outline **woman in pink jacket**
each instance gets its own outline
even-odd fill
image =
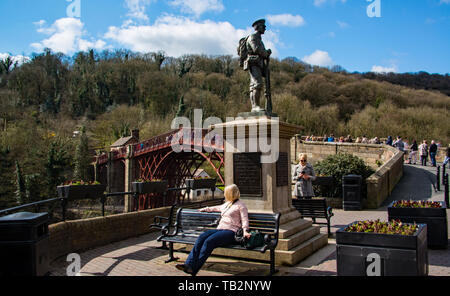
[[[215,248],[235,243],[235,233],[241,228],[243,228],[245,237],[249,238],[251,235],[249,232],[248,210],[245,204],[239,200],[240,196],[240,192],[237,186],[233,184],[234,185],[227,186],[224,191],[225,198],[227,202],[220,206],[212,207],[208,207],[198,210],[202,212],[221,212],[221,218],[217,229],[208,230],[200,235],[197,240],[185,263],[176,265],[176,268],[192,275],[196,275],[212,252]]]

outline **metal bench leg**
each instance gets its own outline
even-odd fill
[[[276,273],[279,271],[275,269],[275,251],[276,250],[272,249],[270,251],[270,276],[271,276]]]
[[[157,249],[168,250],[169,248],[168,249],[167,244],[164,240],[162,243],[162,246],[154,248]]]
[[[173,243],[171,242],[169,242],[169,259],[164,262],[167,263],[174,261],[176,261],[180,258],[174,257],[173,247]]]
[[[328,219],[327,217],[327,223],[328,235],[330,238],[331,234],[331,227],[330,222],[331,222],[329,217]]]

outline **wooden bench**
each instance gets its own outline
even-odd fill
[[[220,217],[220,213],[216,212],[213,213],[203,212],[193,209],[180,208],[177,212],[175,230],[172,234],[163,229],[162,234],[157,240],[169,243],[169,258],[166,263],[180,259],[175,258],[173,252],[173,244],[177,243],[194,245],[197,239],[204,231],[217,228],[210,226],[216,219]],[[259,230],[264,236],[265,242],[263,246],[249,250],[238,243],[222,247],[247,251],[258,251],[264,254],[268,249],[270,252],[270,275],[276,273],[275,266],[275,248],[277,247],[278,241],[280,214],[254,213],[248,213],[250,231],[254,231]]]
[[[206,200],[182,204],[177,203],[171,206],[170,211],[168,217],[156,216],[153,222],[150,226],[151,229],[157,229],[163,231],[168,233],[173,232],[175,228],[176,216],[177,212],[181,207],[185,208],[194,209],[198,209],[206,207],[210,207],[220,205],[224,203],[224,198],[216,199]],[[157,249],[168,249],[165,241],[161,247]]]
[[[292,199],[292,203],[295,208],[302,214],[302,217],[312,218],[313,223],[316,224],[327,225],[328,229],[328,236],[331,236],[330,223],[331,218],[334,214],[332,212],[332,208],[327,206],[326,199],[322,198],[323,199]],[[316,218],[323,218],[327,220],[327,222],[316,222]]]

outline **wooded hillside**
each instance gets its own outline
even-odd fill
[[[215,116],[220,118],[235,117],[237,113],[249,111],[249,75],[239,68],[237,60],[229,56],[210,57],[189,55],[178,58],[167,57],[162,53],[139,54],[124,50],[97,52],[81,52],[70,58],[47,50],[41,54],[33,56],[30,62],[18,66],[7,60],[2,61],[0,67],[0,184],[0,208],[2,197],[11,196],[17,188],[17,160],[21,173],[29,179],[34,175],[46,190],[41,190],[38,195],[43,196],[51,193],[53,184],[58,180],[72,177],[76,146],[80,144],[77,138],[73,138],[73,132],[85,125],[90,147],[99,150],[107,147],[121,136],[129,134],[131,129],[139,128],[142,140],[169,130],[171,121],[177,113],[190,117],[193,109],[203,109],[203,117]],[[282,120],[303,126],[305,135],[320,135],[327,134],[375,137],[402,136],[408,139],[432,139],[440,141],[445,145],[450,143],[450,98],[447,94],[449,77],[441,75],[426,77],[421,73],[404,76],[394,75],[354,74],[312,66],[289,59],[283,61],[273,60],[271,64],[272,93],[274,110]],[[420,88],[436,89],[432,91],[406,87],[399,84]]]

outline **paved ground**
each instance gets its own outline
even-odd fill
[[[174,262],[166,264],[164,262],[167,258],[167,251],[155,248],[161,245],[155,240],[158,234],[154,233],[97,248],[80,254],[82,268],[79,275],[88,276],[186,276],[183,272],[177,270]],[[444,199],[443,191],[436,192],[436,168],[419,166],[405,165],[404,176],[394,190],[392,194],[380,209],[374,210],[357,212],[353,211],[333,210],[335,215],[332,219],[332,232],[354,221],[362,219],[387,219],[387,206],[392,200],[405,199],[421,199],[440,200]],[[336,276],[336,268],[335,241],[334,236],[329,239],[329,245],[320,250],[294,267],[279,266],[277,276],[289,275],[320,276]],[[218,257],[210,257],[198,276],[262,275],[267,273],[269,264]],[[446,250],[429,250],[429,274],[439,276],[450,276],[450,248]],[[66,268],[69,264],[62,259],[52,263],[52,275],[66,275]],[[186,258],[188,253],[176,252],[182,263]],[[326,227],[322,227],[321,231],[326,234]]]

